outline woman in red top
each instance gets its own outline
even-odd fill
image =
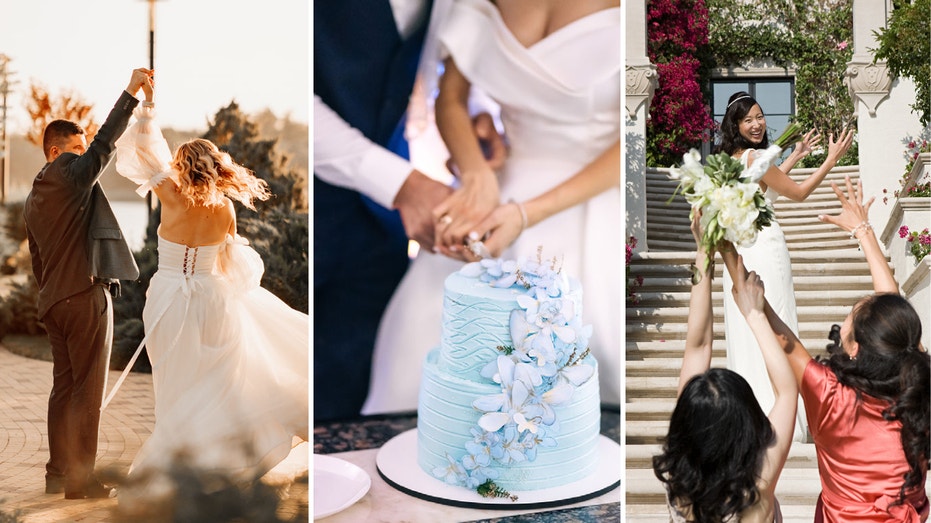
[[[832,184],[844,208],[838,216],[819,216],[820,221],[840,226],[858,240],[869,265],[876,293],[865,297],[857,303],[840,328],[840,343],[828,348],[829,358],[813,358],[798,339],[766,305],[767,318],[784,348],[804,401],[811,432],[816,446],[822,489],[815,515],[815,522],[923,522],[928,519],[929,505],[924,487],[928,467],[931,406],[931,359],[920,343],[921,322],[917,312],[898,292],[898,286],[866,217],[873,198],[864,206],[859,181],[855,192],[848,177],[846,198],[836,184]],[[734,257],[724,256],[730,272],[738,271]]]

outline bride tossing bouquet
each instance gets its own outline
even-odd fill
[[[701,213],[700,223],[702,231],[701,244],[711,259],[722,241],[728,241],[739,247],[748,247],[756,242],[758,231],[770,225],[774,217],[772,203],[762,194],[758,183],[774,160],[779,157],[786,145],[793,142],[801,131],[801,127],[794,122],[769,148],[756,154],[752,165],[748,169],[738,160],[725,153],[719,153],[708,157],[702,166],[700,153],[694,149],[685,154],[681,167],[670,167],[670,176],[680,182],[673,197],[680,191],[691,205],[690,219],[697,210]]]

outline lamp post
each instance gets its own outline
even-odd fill
[[[11,81],[10,77],[13,73],[8,67],[11,60],[7,55],[0,53],[0,204],[5,204],[9,189],[10,184],[9,179],[10,167],[9,140],[7,130],[7,118],[8,98],[12,85],[17,82]]]

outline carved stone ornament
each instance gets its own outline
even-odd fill
[[[628,66],[625,68],[626,74],[626,95],[625,104],[628,114],[631,119],[636,119],[637,111],[641,105],[645,104],[647,115],[649,115],[649,108],[655,91],[658,86],[658,74],[655,66],[651,64],[644,65]]]
[[[871,116],[875,116],[877,107],[890,93],[893,79],[889,73],[885,62],[879,62],[873,63],[871,57],[855,56],[848,62],[844,77],[844,82],[852,99],[854,107],[854,117],[858,111],[858,100],[865,104]]]

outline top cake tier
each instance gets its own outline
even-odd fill
[[[482,368],[499,355],[498,346],[513,346],[510,327],[510,317],[513,310],[520,309],[517,299],[528,292],[522,284],[516,284],[506,288],[498,288],[478,279],[456,272],[446,278],[445,287],[441,341],[438,368],[460,378],[475,381],[488,381],[480,376]],[[581,314],[582,292],[578,281],[570,279],[568,297],[574,303],[576,314]]]

